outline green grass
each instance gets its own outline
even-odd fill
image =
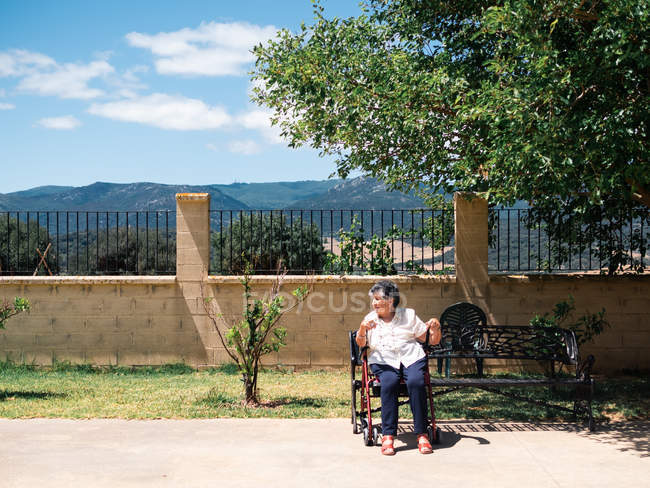
[[[345,371],[309,371],[294,373],[272,370],[262,372],[259,381],[261,406],[256,408],[242,406],[242,384],[236,369],[229,365],[217,369],[196,371],[185,365],[168,365],[144,368],[113,367],[100,369],[85,365],[56,364],[51,370],[0,362],[0,418],[119,418],[132,419],[241,417],[318,418],[349,417],[350,408],[349,372]],[[503,419],[517,421],[552,420],[570,420],[570,415],[564,416],[546,408],[519,402],[478,390],[467,390],[438,397],[435,402],[437,418]],[[594,411],[599,420],[650,419],[650,385],[646,377],[627,377],[597,381]],[[539,399],[551,400],[572,407],[572,391],[559,391],[552,393],[545,389],[521,389],[517,391]],[[409,418],[408,406],[403,406],[401,416]],[[379,406],[379,399],[373,399],[373,405]]]

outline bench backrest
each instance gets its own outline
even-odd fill
[[[577,343],[573,331],[556,327],[510,326],[486,326],[480,325],[472,328],[472,335],[473,343],[471,349],[459,339],[453,339],[453,333],[463,330],[462,328],[448,329],[447,334],[447,340],[428,349],[429,358],[484,358],[546,360],[561,362],[567,364],[577,364],[578,358],[578,352]]]
[[[442,335],[441,344],[448,344],[450,341],[452,349],[457,351],[468,350],[473,350],[478,339],[475,330],[477,326],[487,326],[487,321],[485,313],[476,305],[466,302],[460,302],[450,306],[444,310],[440,318]]]

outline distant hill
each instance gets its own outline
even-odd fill
[[[287,208],[318,209],[374,209],[379,210],[425,208],[424,202],[413,193],[405,193],[387,190],[387,186],[374,178],[368,177],[358,177],[348,180],[338,180],[337,184],[324,193],[299,200],[288,206]]]
[[[15,197],[39,197],[51,195],[64,192],[70,190],[72,190],[76,187],[70,186],[56,186],[51,185],[47,186],[41,186],[26,190],[16,192],[9,194]]]
[[[282,209],[299,200],[311,199],[322,195],[343,180],[333,179],[331,180],[263,183],[236,183],[228,185],[212,185],[229,196],[243,202],[251,208],[258,209]]]
[[[71,188],[59,187],[64,189],[56,192],[51,186],[49,191],[40,191],[36,189],[0,195],[0,210],[12,210],[81,210],[92,211],[159,210],[174,210],[176,205],[175,200],[176,193],[189,192],[206,192],[211,194],[211,208],[234,209],[244,209],[248,208],[246,204],[223,193],[213,186],[175,185],[167,185],[152,183],[143,183],[121,184],[98,182],[87,186]]]
[[[375,179],[359,177],[349,180],[335,180],[257,183],[236,183],[229,185],[169,185],[153,183],[138,183],[122,184],[98,182],[82,187],[46,186],[0,195],[0,211],[84,210],[89,211],[175,210],[175,194],[185,192],[208,192],[211,196],[211,208],[228,210],[251,209],[397,209],[420,208],[424,203],[414,195],[387,191],[386,187]]]

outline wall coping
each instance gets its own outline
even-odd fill
[[[572,273],[568,274],[545,274],[523,275],[489,275],[490,282],[499,283],[545,282],[572,281],[585,280],[603,282],[628,281],[646,282],[650,281],[650,274],[627,274],[611,276],[603,275],[595,273]]]
[[[119,275],[111,276],[105,276],[5,276],[0,277],[0,285],[93,285],[116,284],[136,284],[161,285],[176,284],[176,276],[123,276]]]
[[[456,276],[405,275],[391,276],[367,275],[286,275],[283,280],[283,283],[303,283],[311,281],[320,284],[366,284],[388,279],[397,283],[448,283],[452,284],[456,282]],[[240,283],[241,276],[228,276],[212,275],[207,277],[207,282],[211,284],[223,284]],[[271,283],[276,280],[276,275],[252,275],[249,280],[253,284]]]
[[[107,275],[100,276],[0,276],[0,285],[32,285],[41,284],[45,285],[112,284],[149,284],[153,285],[174,284],[178,281],[174,275],[162,276],[135,276]],[[388,279],[397,283],[407,284],[416,283],[441,283],[452,284],[456,283],[456,276],[406,275],[390,276],[368,275],[288,275],[284,277],[283,283],[304,283],[311,280],[315,283],[322,284],[353,284],[372,283],[384,279]],[[650,282],[650,274],[641,275],[629,274],[613,276],[585,273],[573,273],[575,274],[549,275],[545,274],[533,275],[489,275],[490,282],[499,283],[549,282],[586,280],[604,282],[627,281]],[[212,275],[207,277],[207,283],[214,284],[239,284],[242,276],[228,276]],[[250,283],[271,283],[276,279],[276,275],[252,275]]]

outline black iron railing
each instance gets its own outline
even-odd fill
[[[24,212],[0,212],[0,275],[132,275],[175,274],[176,264],[175,211],[124,211],[120,212],[58,211],[28,211]]]
[[[571,214],[543,216],[531,208],[499,208],[490,210],[490,235],[489,268],[490,272],[531,273],[556,273],[590,271],[599,271],[606,273],[625,271],[643,271],[647,263],[647,246],[650,241],[650,212],[646,209],[635,209],[630,215],[600,216],[588,218]]]
[[[293,273],[354,274],[453,273],[454,265],[453,233],[454,229],[453,209],[428,209],[406,210],[214,210],[210,211],[211,229],[211,253],[210,272],[214,274],[240,274],[248,262],[257,273],[273,273],[280,264]]]

